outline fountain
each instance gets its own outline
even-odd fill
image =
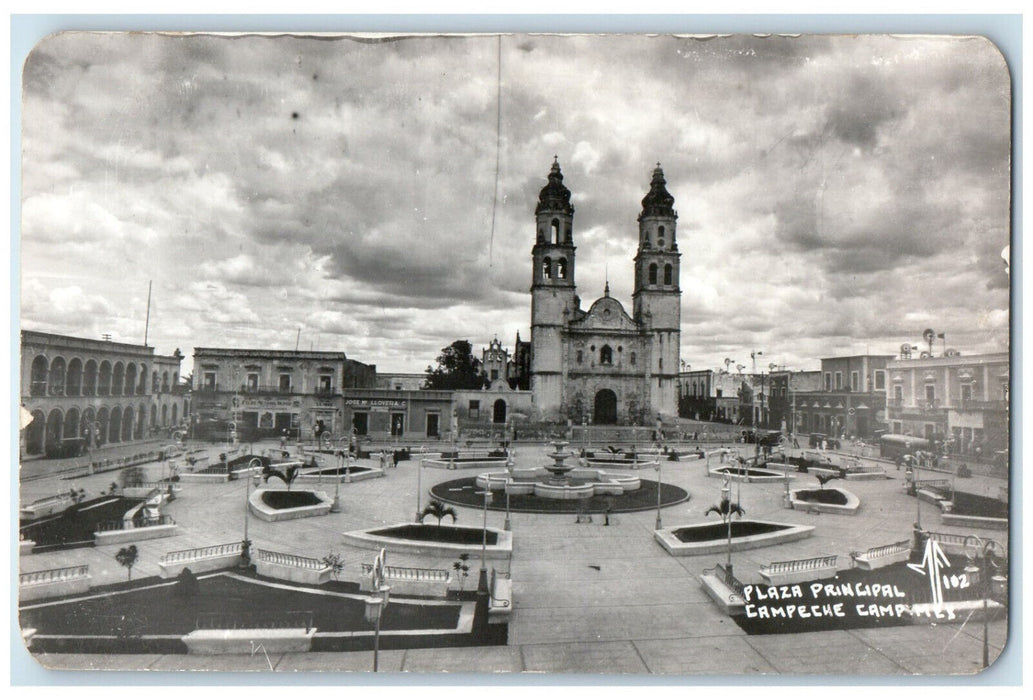
[[[554,460],[554,464],[543,467],[552,475],[548,482],[553,485],[571,485],[571,480],[569,474],[576,466],[565,464],[565,460],[575,455],[573,453],[561,451],[570,443],[563,441],[556,441],[552,443],[555,451],[547,455]]]

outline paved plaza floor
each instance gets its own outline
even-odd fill
[[[612,515],[608,527],[599,515],[579,524],[574,515],[512,513],[513,551],[512,562],[487,562],[512,576],[514,600],[507,647],[389,650],[379,656],[382,671],[475,673],[528,672],[595,674],[670,674],[680,676],[758,674],[963,674],[977,672],[982,664],[982,623],[919,624],[899,627],[749,636],[712,602],[700,585],[701,572],[725,560],[726,554],[673,558],[653,538],[656,510]],[[783,483],[731,485],[749,518],[815,525],[812,538],[731,554],[737,576],[746,582],[759,582],[758,567],[773,561],[839,554],[841,568],[849,566],[849,552],[910,538],[917,500],[904,494],[904,474],[891,467],[888,480],[836,482],[861,497],[861,509],[855,516],[811,513],[783,508]],[[405,461],[382,478],[340,485],[342,513],[277,523],[248,519],[249,536],[259,548],[319,558],[337,552],[345,562],[344,579],[359,580],[360,564],[372,561],[374,552],[344,545],[341,532],[410,521],[432,485],[472,473],[426,468],[418,476],[418,461]],[[176,537],[138,542],[140,559],[133,578],[158,575],[158,558],[168,551],[241,541],[245,522],[245,482],[211,484],[183,483],[177,498],[164,509],[181,527]],[[37,658],[48,668],[255,671],[365,671],[371,667],[372,652],[197,657],[181,655],[41,655]],[[703,512],[719,502],[722,480],[708,477],[702,461],[662,462],[662,480],[689,490],[691,500],[662,510],[663,526],[717,521]],[[114,560],[118,545],[21,556],[22,572],[88,563],[94,585],[125,580],[125,570]],[[21,499],[27,502],[76,487],[94,496],[117,480],[117,472],[73,479],[51,476],[22,482]],[[922,502],[920,516],[925,529],[963,534],[972,532],[1007,544],[1007,532],[969,531],[941,524],[939,508]],[[388,565],[452,568],[453,560],[388,552]],[[982,475],[957,481],[957,489],[995,496],[1005,481]],[[547,463],[547,445],[518,445],[516,460],[521,467]],[[996,659],[1006,641],[1007,623],[1001,620],[989,623],[990,657]],[[459,525],[481,525],[484,515],[480,509],[457,507]],[[502,528],[505,513],[488,510],[487,525]],[[817,486],[815,478],[798,473],[792,487]],[[472,549],[470,585],[475,585],[480,553]],[[327,482],[321,488],[332,495],[335,487]]]

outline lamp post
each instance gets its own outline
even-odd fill
[[[512,479],[512,470],[514,465],[512,449],[508,447],[506,466],[507,474],[505,487],[506,497],[506,512],[504,524],[504,531],[511,531],[510,502],[510,483]]]
[[[244,529],[241,554],[242,558],[242,563],[245,567],[250,561],[250,547],[251,543],[249,537],[249,510],[250,490],[252,478],[256,479],[256,487],[259,477],[256,473],[253,477],[251,473],[254,468],[261,466],[261,461],[257,458],[252,458],[248,463],[248,468],[244,479],[245,483],[244,518]]]
[[[983,598],[983,639],[982,662],[983,668],[987,668],[989,664],[988,621],[988,604],[991,593],[992,579],[990,568],[997,569],[998,565],[994,560],[997,555],[995,551],[1001,547],[997,542],[991,539],[984,540],[976,535],[970,535],[965,538],[964,545],[966,555],[971,565],[978,556],[982,556],[981,567],[981,579]]]
[[[338,458],[338,472],[335,479],[335,487],[334,500],[329,511],[335,513],[339,513],[341,509],[339,497],[339,489],[341,477],[340,471],[343,465],[346,474],[350,474],[350,467],[348,464],[345,451],[338,450],[337,454]]]
[[[422,486],[421,481],[425,455],[425,446],[421,446],[420,451],[420,457],[417,469],[417,486],[416,493],[417,499],[415,515],[415,522],[420,522],[421,516],[421,502]]]
[[[732,529],[731,521],[732,511],[730,497],[731,488],[730,487],[730,474],[725,479],[724,485],[722,487],[721,492],[723,501],[728,503],[728,511],[726,515],[727,519],[727,570],[730,578],[732,575],[731,549]]]
[[[378,672],[379,643],[381,620],[383,613],[389,602],[390,587],[384,584],[385,578],[385,570],[386,549],[381,549],[374,562],[371,572],[372,595],[366,599],[366,620],[375,624],[374,635],[374,646],[373,671]]]
[[[658,475],[657,482],[657,510],[655,524],[655,529],[659,531],[662,527],[661,510],[662,475],[661,459],[658,454],[657,461],[657,471]]]
[[[481,568],[479,573],[478,588],[478,594],[483,594],[488,592],[487,578],[486,557],[487,523],[487,512],[488,496],[491,490],[486,485],[485,489],[481,493],[483,496],[483,513],[482,536],[482,545]]]

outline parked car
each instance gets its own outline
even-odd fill
[[[834,450],[840,449],[840,442],[838,438],[829,436],[822,433],[811,433],[809,437],[809,446],[812,448],[821,448],[824,442],[826,448]]]

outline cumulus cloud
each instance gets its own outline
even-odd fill
[[[421,371],[451,339],[528,338],[530,267],[536,197],[557,154],[576,209],[577,280],[586,308],[610,279],[612,292],[629,307],[640,204],[656,162],[661,162],[676,203],[682,264],[683,356],[696,367],[717,366],[725,356],[747,357],[750,349],[810,367],[836,350],[893,352],[917,326],[948,330],[970,352],[1006,347],[1009,281],[999,254],[1009,242],[1010,98],[1008,72],[994,46],[981,39],[921,37],[724,37],[707,40],[665,36],[416,37],[386,40],[66,33],[45,39],[30,55],[24,70],[22,222],[23,323],[64,333],[133,332],[142,322],[148,283],[154,283],[151,338],[174,347],[323,345],[390,370]]]

